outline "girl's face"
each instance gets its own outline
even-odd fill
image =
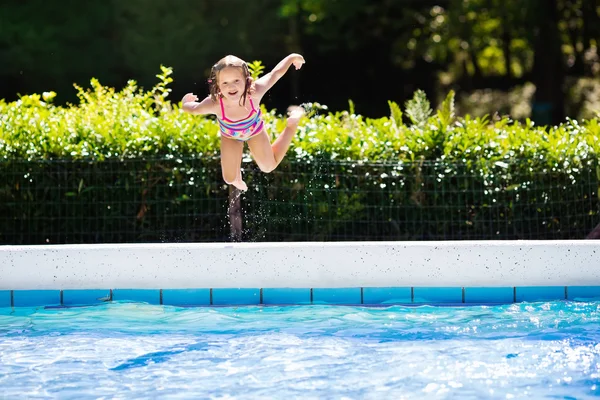
[[[246,81],[241,70],[239,68],[231,67],[226,67],[218,73],[217,83],[221,93],[226,99],[239,101],[244,92]]]

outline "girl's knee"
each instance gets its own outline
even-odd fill
[[[274,161],[273,163],[269,163],[265,164],[266,163],[261,163],[259,166],[260,170],[265,173],[269,173],[273,171],[276,167],[277,165]]]

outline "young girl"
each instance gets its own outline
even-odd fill
[[[282,160],[295,134],[299,122],[304,110],[300,107],[291,108],[285,129],[272,144],[264,128],[261,116],[260,102],[265,94],[287,71],[290,66],[300,69],[306,60],[299,54],[291,54],[285,58],[270,72],[254,82],[250,75],[246,62],[234,56],[229,55],[217,62],[212,68],[209,81],[210,95],[200,102],[195,94],[189,93],[182,98],[182,107],[185,112],[198,115],[205,114],[215,114],[219,124],[221,136],[221,162],[223,178],[228,183],[243,191],[248,189],[241,175],[241,165],[244,143],[246,141],[254,159],[261,170],[268,173],[275,169]]]

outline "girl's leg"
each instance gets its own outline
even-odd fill
[[[270,172],[278,166],[283,159],[297,130],[300,119],[304,115],[304,110],[300,107],[295,107],[290,111],[285,130],[277,138],[271,146],[268,135],[264,131],[259,134],[248,141],[249,148],[259,168],[264,172]]]
[[[225,182],[234,186],[240,190],[245,191],[247,190],[247,184],[242,180],[241,171],[241,163],[243,152],[243,142],[232,139],[229,139],[221,137],[221,165],[223,178]]]

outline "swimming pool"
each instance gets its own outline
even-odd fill
[[[600,397],[600,245],[593,241],[508,241],[500,242],[420,242],[185,244],[26,246],[0,246],[0,397],[121,398],[278,398],[286,396],[316,398],[441,398]]]
[[[600,396],[600,303],[559,301],[496,306],[444,307],[420,306],[360,307],[338,306],[204,307],[184,308],[123,302],[78,308],[0,308],[0,397],[67,398],[282,398],[288,396],[296,398],[576,398]]]

